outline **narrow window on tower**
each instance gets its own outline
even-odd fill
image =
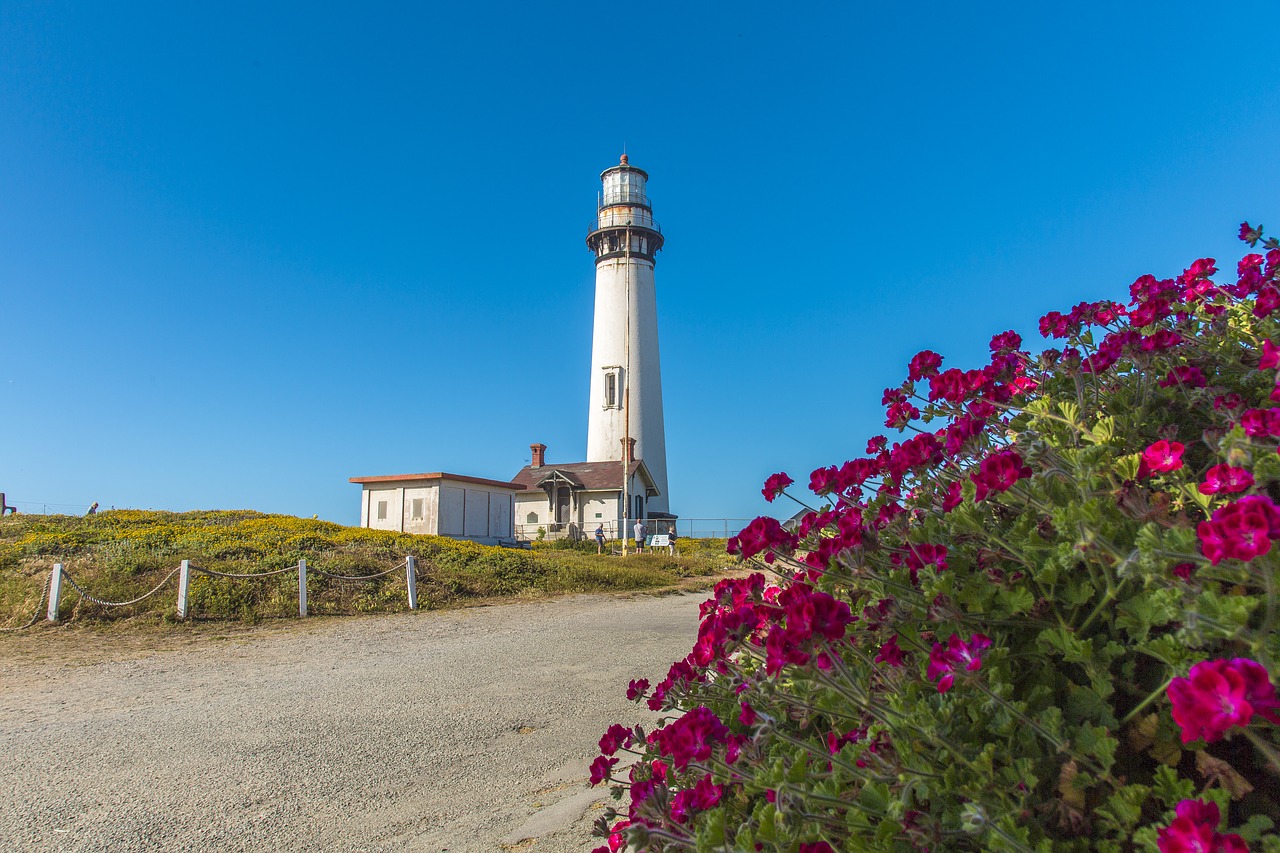
[[[605,408],[615,408],[617,405],[617,374],[614,370],[610,370],[606,373],[605,380],[605,395],[604,404]]]

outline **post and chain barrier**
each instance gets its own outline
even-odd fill
[[[13,632],[25,630],[33,626],[38,622],[47,602],[52,581],[52,571],[47,578],[43,587],[41,599],[30,621],[21,626],[0,628],[0,632]]]
[[[47,603],[47,621],[53,623],[59,622],[59,606],[63,579],[84,599],[103,607],[113,608],[134,605],[146,600],[161,591],[175,575],[179,576],[177,611],[179,619],[186,619],[189,614],[189,594],[190,575],[192,571],[214,577],[236,580],[260,579],[297,571],[299,578],[299,617],[307,616],[307,579],[308,567],[305,559],[300,559],[298,564],[280,569],[255,573],[227,573],[196,566],[185,559],[147,593],[132,599],[118,602],[106,601],[91,594],[74,579],[61,563],[55,563],[44,585],[40,603],[30,621],[21,626],[0,627],[0,632],[24,631],[37,623]],[[408,556],[394,567],[371,575],[354,576],[342,575],[314,568],[309,570],[323,577],[342,582],[360,582],[378,579],[405,568],[410,610],[417,610],[416,575],[416,557]]]

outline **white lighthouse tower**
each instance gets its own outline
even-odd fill
[[[644,463],[659,493],[639,502],[632,495],[624,514],[629,517],[670,518],[654,272],[655,255],[665,242],[646,193],[647,172],[630,165],[624,153],[619,164],[602,172],[597,215],[586,241],[596,257],[596,283],[590,387],[587,462],[622,461],[628,445],[634,448],[634,458]]]

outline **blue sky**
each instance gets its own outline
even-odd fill
[[[348,476],[441,470],[506,479],[528,461],[530,442],[546,442],[549,461],[579,461],[585,452],[594,264],[583,242],[603,170],[625,149],[651,175],[649,190],[668,241],[656,267],[672,509],[683,517],[749,517],[770,510],[758,488],[777,469],[806,482],[809,470],[855,456],[881,427],[880,389],[899,382],[914,351],[935,348],[954,366],[978,366],[992,334],[1012,327],[1030,338],[1040,314],[1091,298],[1119,297],[1140,273],[1174,274],[1202,254],[1234,266],[1240,220],[1280,226],[1280,92],[1266,30],[1239,5],[1177,4],[594,4],[306,5],[9,3],[0,10],[0,489],[24,511],[81,511],[89,504],[173,509],[252,508],[356,523],[359,491]]]

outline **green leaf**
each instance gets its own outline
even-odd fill
[[[869,810],[877,814],[884,814],[888,808],[890,797],[888,785],[882,782],[874,782],[870,781],[864,784],[858,796],[858,800]]]
[[[1116,473],[1124,480],[1136,480],[1140,466],[1141,458],[1141,454],[1137,453],[1122,456],[1116,459],[1114,465]]]
[[[876,841],[881,844],[885,844],[899,835],[903,830],[903,825],[893,820],[888,819],[880,821],[877,827],[875,837]]]
[[[1166,808],[1173,809],[1179,801],[1191,798],[1195,791],[1195,785],[1193,781],[1179,776],[1175,767],[1162,765],[1158,767],[1154,775],[1152,790],[1153,795],[1159,799]]]
[[[1107,416],[1099,419],[1091,429],[1085,430],[1082,434],[1085,439],[1097,444],[1103,444],[1108,442],[1114,437],[1115,431],[1115,420],[1111,417]]]
[[[1143,805],[1148,797],[1151,789],[1147,786],[1134,784],[1125,786],[1114,792],[1104,805],[1097,809],[1097,814],[1111,824],[1116,831],[1123,835],[1130,834],[1141,818]]]

